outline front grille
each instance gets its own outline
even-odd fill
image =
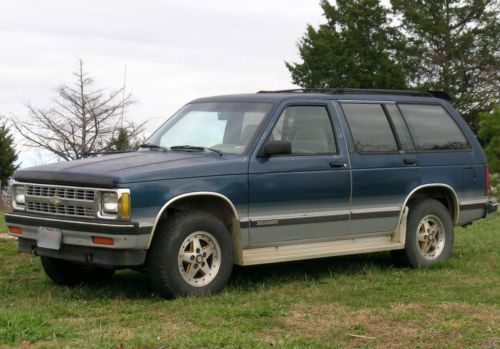
[[[34,185],[30,184],[25,186],[26,194],[26,211],[31,212],[45,214],[87,218],[93,218],[97,216],[97,208],[96,191],[92,189],[45,185]]]
[[[61,187],[38,186],[28,185],[26,188],[26,195],[30,196],[39,197],[47,197],[51,198],[56,197],[63,199],[80,200],[93,202],[95,199],[95,191],[93,190],[75,188]]]
[[[33,202],[27,201],[26,205],[27,211],[32,212],[52,214],[81,217],[95,217],[94,209],[90,207],[86,207],[73,205],[65,205],[63,204],[55,206],[55,205],[49,203],[39,202]]]

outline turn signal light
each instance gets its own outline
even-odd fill
[[[128,193],[122,193],[121,197],[120,198],[120,216],[122,219],[126,219],[130,218],[131,214],[131,207],[130,194]]]
[[[20,227],[14,226],[10,226],[9,228],[9,232],[16,235],[21,235],[23,231],[24,230]]]
[[[92,237],[92,241],[94,244],[107,245],[114,245],[114,240],[111,238],[107,237],[94,236]]]

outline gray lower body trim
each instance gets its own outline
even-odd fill
[[[462,201],[460,204],[460,220],[459,224],[465,225],[470,223],[478,219],[484,218],[488,218],[497,211],[499,205],[495,202],[486,200],[476,200]]]
[[[351,235],[344,235],[334,236],[323,238],[302,239],[298,240],[294,240],[280,241],[279,246],[297,245],[299,244],[316,243],[327,242],[345,240],[362,238],[379,237],[384,236],[388,236],[392,235],[395,231],[388,231],[386,232],[380,232],[370,233]],[[246,249],[268,247],[277,246],[278,242],[269,242],[265,243],[253,244]]]
[[[391,218],[389,217],[395,218],[399,217],[401,211],[402,210],[398,209],[397,210],[383,211],[375,211],[357,212],[353,212],[351,216],[352,221],[353,220],[362,219],[383,218]]]

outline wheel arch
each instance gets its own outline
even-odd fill
[[[452,217],[453,224],[457,225],[459,221],[460,211],[460,205],[457,193],[450,185],[442,183],[431,183],[427,184],[421,185],[412,190],[407,196],[402,206],[402,210],[398,222],[398,227],[400,223],[402,218],[402,213],[410,201],[414,199],[418,199],[420,197],[433,198],[437,199],[442,202],[449,210]]]
[[[202,191],[204,192],[191,192],[178,195],[168,200],[160,210],[155,219],[153,224],[150,238],[146,248],[149,250],[159,223],[177,210],[198,209],[209,212],[220,218],[226,226],[232,237],[234,248],[234,261],[238,264],[241,260],[242,256],[241,235],[240,219],[235,206],[229,198],[222,194],[215,192]]]

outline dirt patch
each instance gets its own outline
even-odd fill
[[[280,344],[280,339],[293,333],[294,337],[307,337],[312,340],[344,347],[355,347],[364,346],[378,348],[394,348],[409,347],[432,348],[444,346],[458,347],[471,346],[487,347],[493,343],[498,343],[500,323],[500,309],[493,307],[480,305],[476,306],[465,304],[450,303],[437,305],[417,304],[397,304],[388,309],[377,308],[373,309],[352,309],[334,304],[330,305],[311,307],[302,304],[295,307],[274,330],[264,333],[263,337],[272,344]],[[471,337],[477,338],[477,342],[469,342]]]

